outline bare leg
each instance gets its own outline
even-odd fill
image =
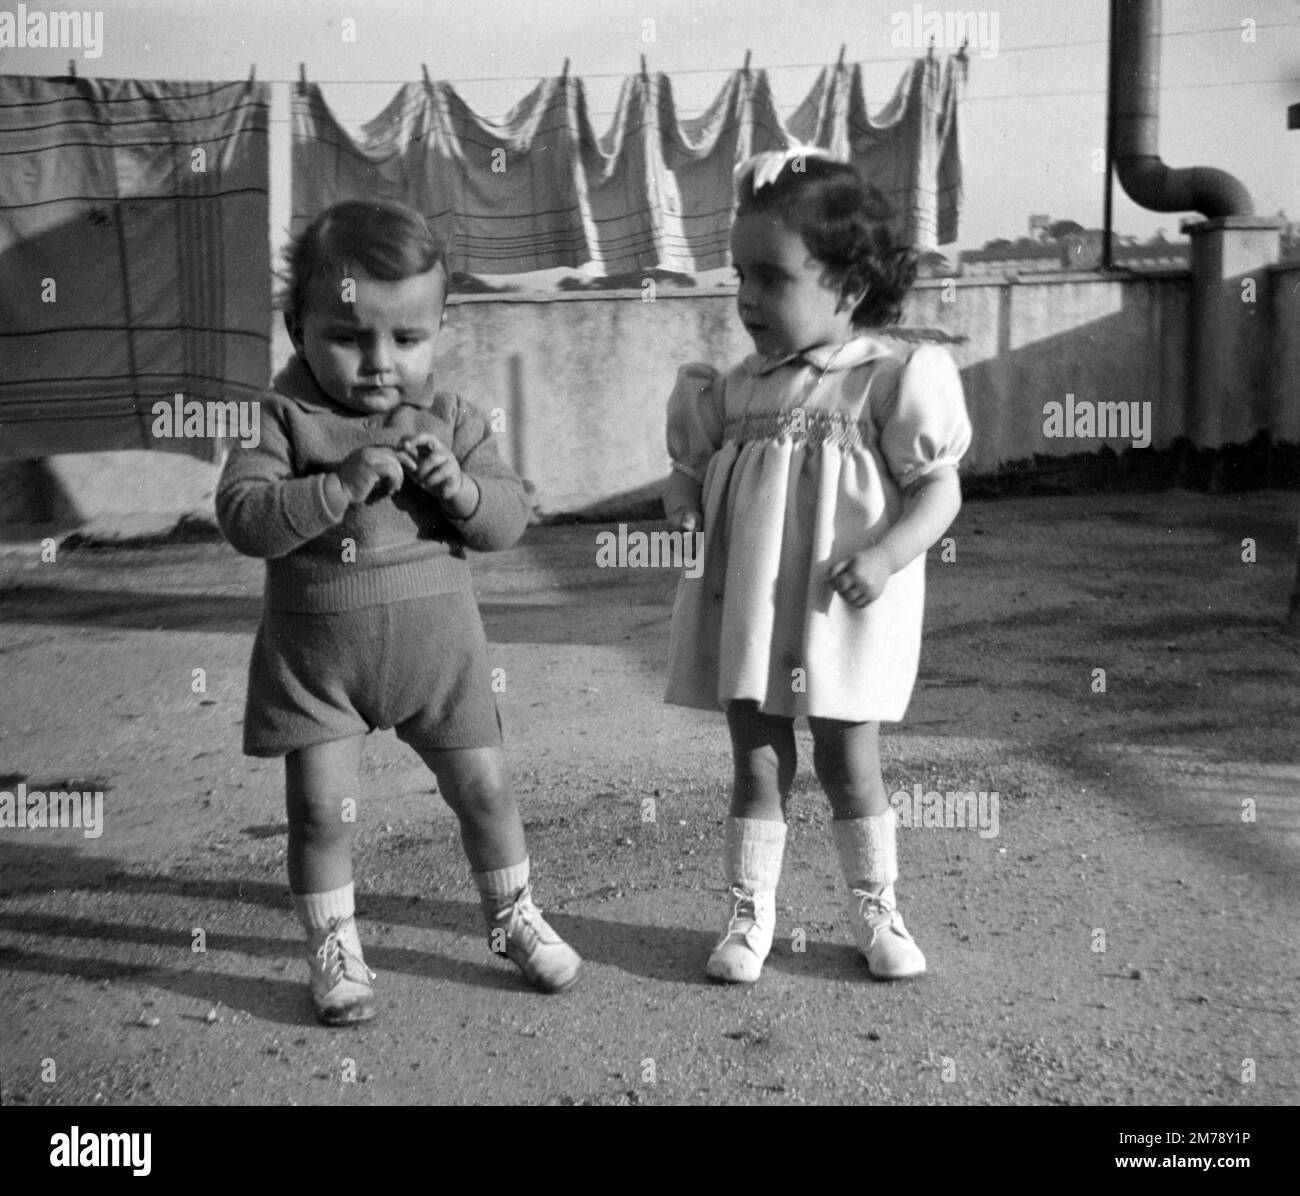
[[[363,736],[359,735],[294,751],[286,757],[286,807],[289,826],[288,873],[292,893],[328,893],[352,882],[351,850],[359,791],[358,772]]]
[[[295,908],[306,930],[313,1003],[318,1019],[328,1026],[346,1025],[367,1021],[375,1015],[374,994],[371,985],[374,976],[365,965],[354,915],[351,851],[359,788],[358,770],[363,736],[356,736],[299,750],[286,756],[286,802],[289,825],[288,870]]]
[[[481,872],[506,868],[521,862],[528,856],[523,827],[510,784],[504,753],[500,747],[461,749],[416,749],[436,776],[443,796],[459,820],[463,846],[472,869]]]
[[[735,701],[728,704],[727,715],[733,750],[734,776],[730,813],[731,817],[783,822],[796,768],[797,757],[792,719],[761,713],[753,701]]]
[[[489,930],[489,946],[512,959],[533,986],[544,992],[562,992],[576,982],[582,960],[547,923],[532,898],[530,884],[531,867],[520,816],[511,788],[501,747],[448,750],[416,749],[437,777],[445,799],[460,821],[462,843],[474,875]]]
[[[887,800],[879,763],[877,723],[813,719],[814,765],[833,812],[832,833],[840,866],[851,895],[851,923],[856,941],[875,979],[896,980],[920,975],[926,970],[926,959],[907,930],[897,910],[894,888],[897,871],[895,815]]]
[[[879,762],[878,722],[855,723],[836,720],[813,718],[809,720],[814,739],[814,767],[817,777],[828,797],[834,820],[846,820],[878,815],[889,809]]]

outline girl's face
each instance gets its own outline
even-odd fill
[[[308,288],[307,313],[288,327],[296,350],[307,364],[321,389],[340,405],[360,413],[386,413],[424,390],[432,373],[435,341],[442,323],[448,279],[440,266],[425,273],[394,281],[379,280],[358,272],[346,281],[317,275]],[[343,294],[346,283],[352,283],[356,293]]]
[[[731,258],[739,281],[738,312],[759,354],[775,358],[818,346],[843,342],[855,334],[850,318],[855,302],[842,301],[839,291],[821,281],[825,266],[811,255],[801,236],[770,213],[751,213],[738,217],[731,232]]]

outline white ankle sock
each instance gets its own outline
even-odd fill
[[[472,872],[472,877],[477,888],[484,898],[502,902],[508,901],[522,888],[528,884],[530,873],[530,858],[526,856],[521,862],[507,867],[480,872]]]
[[[737,884],[752,892],[771,892],[777,889],[781,871],[787,828],[785,822],[729,817],[726,824],[725,837],[725,867],[729,884]]]
[[[832,833],[843,877],[851,887],[877,890],[883,888],[892,899],[892,888],[898,877],[896,845],[896,812],[890,809],[880,814],[856,819],[832,821]]]
[[[327,892],[302,894],[291,894],[294,908],[301,923],[308,931],[322,931],[327,929],[333,920],[351,918],[355,913],[354,894],[354,884],[350,881],[347,885]]]

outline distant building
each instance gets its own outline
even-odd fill
[[[1088,271],[1101,268],[1106,233],[1101,229],[1087,229],[1073,220],[1057,220],[1046,214],[1032,214],[1028,220],[1029,236],[1012,241],[1003,239],[988,242],[982,249],[960,254],[961,273],[966,276],[994,276],[1062,271]],[[1134,237],[1112,234],[1112,264],[1117,268],[1132,270],[1188,269],[1190,248],[1187,241],[1169,242],[1160,230],[1149,242],[1140,245]]]
[[[1028,223],[1029,234],[1032,239],[1041,240],[1049,238],[1050,234],[1049,230],[1053,222],[1050,214],[1031,214]]]
[[[959,255],[962,276],[1000,276],[1011,273],[1018,274],[1056,272],[1066,268],[1064,253],[1066,248],[1057,242],[1040,243],[1022,239],[1016,242],[999,245],[992,243],[981,250],[965,251]]]
[[[1190,265],[1190,245],[1186,242],[1172,242],[1160,240],[1154,240],[1145,244],[1115,245],[1112,249],[1112,262],[1115,267],[1134,270],[1151,269],[1188,269]]]

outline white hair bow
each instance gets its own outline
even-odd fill
[[[832,161],[838,161],[835,155],[821,147],[795,144],[783,151],[771,151],[758,154],[747,159],[737,167],[733,175],[738,188],[749,174],[753,174],[753,189],[754,193],[776,182],[781,173],[789,163],[799,159],[814,157]]]

